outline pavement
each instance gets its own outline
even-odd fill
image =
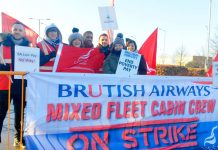
[[[9,136],[10,140],[9,139],[9,144],[8,143],[8,113],[4,121],[4,123],[1,135],[2,143],[0,143],[0,150],[19,150],[19,147],[15,148],[14,146],[13,148],[13,142],[15,129],[14,128],[14,112],[13,108],[14,106],[11,102],[10,109],[10,128],[9,132],[10,132]],[[9,146],[8,148],[8,144]]]

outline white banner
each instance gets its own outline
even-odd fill
[[[149,149],[154,148],[158,149],[187,148],[199,149],[201,147],[210,147],[214,145],[218,145],[214,140],[218,135],[218,116],[218,108],[217,104],[218,96],[218,88],[213,88],[211,78],[177,77],[141,76],[130,76],[130,77],[118,75],[98,74],[90,74],[42,73],[31,73],[27,75],[28,82],[25,133],[26,143],[29,149],[72,149],[76,147],[82,149],[95,149],[97,145],[103,149],[126,149],[130,148],[141,149]]]
[[[101,22],[102,30],[107,30],[111,29],[114,30],[118,29],[117,21],[116,16],[116,15],[114,7],[110,6],[112,7],[99,7],[99,14]]]

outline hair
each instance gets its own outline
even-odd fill
[[[100,37],[104,36],[108,37],[109,36],[105,33],[102,33],[99,37],[100,40]]]
[[[84,36],[87,34],[92,34],[93,36],[93,32],[91,31],[87,31],[83,33],[83,37]]]
[[[13,22],[12,27],[16,24],[18,24],[24,26],[26,26],[24,24],[18,21],[14,23]]]
[[[133,45],[134,43],[135,49],[136,51],[137,49],[137,45],[135,41],[130,39],[126,42],[126,47],[130,46],[128,45],[132,43]]]

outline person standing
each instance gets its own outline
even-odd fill
[[[79,48],[83,48],[83,36],[79,33],[79,29],[77,28],[73,28],[72,31],[73,33],[69,36],[68,40],[69,44],[69,46],[71,46]]]
[[[118,33],[117,36],[114,41],[112,45],[111,52],[109,56],[108,56],[104,62],[103,67],[103,73],[110,74],[115,74],[116,72],[116,68],[117,70],[118,63],[122,49],[126,48],[125,47],[123,36],[123,34],[122,33]]]
[[[37,43],[37,47],[39,47],[42,52],[43,52],[44,56],[40,54],[40,71],[43,72],[52,72],[53,67],[56,54],[60,44],[62,43],[62,36],[60,31],[56,25],[52,23],[53,24],[49,24],[51,25],[46,26],[45,31],[45,37],[41,42]]]
[[[84,44],[84,48],[94,48],[93,41],[93,32],[91,31],[86,31],[85,33],[84,31],[83,37],[84,41],[83,46]]]
[[[1,71],[14,71],[14,67],[15,59],[14,61],[15,53],[15,47],[16,45],[23,46],[28,46],[31,44],[25,36],[25,32],[24,25],[21,23],[17,22],[12,25],[12,33],[7,35],[6,39],[2,42],[2,45],[6,47],[10,48],[10,51],[6,51],[8,52],[7,56],[12,56],[9,58],[3,58],[4,61],[5,59],[5,63],[1,64]],[[25,147],[25,141],[23,140],[23,136],[21,140],[20,138],[21,128],[21,118],[22,92],[22,81],[19,79],[14,79],[14,76],[12,76],[13,84],[12,82],[11,89],[11,99],[13,99],[14,108],[15,116],[15,125],[14,146],[20,146],[20,143],[22,139],[23,146],[21,147]],[[5,90],[4,92],[0,94],[0,131],[2,130],[3,122],[5,118],[7,112],[8,106],[8,90]],[[24,90],[24,109],[25,107],[25,88]],[[25,79],[24,83],[24,87],[26,87],[27,83]]]
[[[146,75],[147,73],[147,65],[143,55],[141,55],[141,57],[138,70],[138,74],[141,75]],[[138,53],[137,49],[137,45],[135,41],[131,39],[127,38],[126,39],[126,47],[128,51]]]
[[[108,35],[105,33],[104,33],[100,35],[99,38],[97,48],[99,48],[101,53],[104,53],[105,57],[105,59],[106,59],[110,52],[109,46]]]

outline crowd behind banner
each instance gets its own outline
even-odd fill
[[[127,38],[125,44],[122,33],[117,34],[115,39],[110,45],[108,42],[108,35],[104,33],[99,36],[99,41],[96,47],[94,46],[93,41],[93,33],[90,31],[86,31],[83,35],[79,33],[79,28],[73,28],[71,34],[68,39],[68,44],[62,42],[62,35],[59,29],[56,25],[52,23],[45,28],[45,38],[36,45],[40,50],[40,72],[52,72],[54,65],[55,59],[59,47],[62,43],[65,47],[66,46],[74,47],[75,53],[78,51],[90,50],[95,49],[103,57],[99,57],[98,62],[100,65],[100,69],[93,72],[92,73],[98,73],[115,74],[122,49],[137,53],[137,46],[135,41],[131,39]],[[0,134],[2,129],[4,119],[6,115],[8,107],[8,87],[10,86],[5,86],[5,84],[11,84],[11,99],[13,99],[14,108],[15,114],[15,127],[14,146],[19,146],[22,139],[23,146],[25,146],[25,142],[22,137],[20,140],[21,116],[21,94],[21,80],[12,78],[10,80],[7,76],[1,75],[0,76]],[[29,47],[31,44],[25,35],[25,29],[23,24],[19,22],[15,22],[11,28],[11,33],[0,33],[0,71],[14,71],[15,61],[15,45]],[[147,68],[146,61],[142,55],[138,68],[138,74],[143,75],[147,75]],[[27,86],[27,82],[25,80],[24,84],[25,88]],[[93,63],[91,59],[89,63]],[[69,72],[75,72],[73,71],[66,71]],[[84,73],[87,71],[81,71]],[[1,141],[1,135],[0,137],[0,143]],[[87,73],[90,73],[88,70]],[[25,102],[24,105],[25,108]]]

